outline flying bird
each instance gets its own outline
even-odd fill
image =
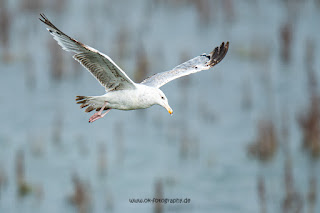
[[[187,61],[177,66],[171,70],[155,74],[147,78],[140,83],[133,82],[121,68],[108,56],[91,47],[88,46],[70,37],[61,31],[54,25],[52,24],[44,14],[40,14],[41,18],[39,18],[47,27],[47,29],[53,37],[64,50],[74,52],[73,58],[85,67],[99,82],[106,89],[106,94],[99,96],[76,96],[77,104],[81,104],[80,108],[86,108],[84,112],[98,111],[89,118],[89,124],[105,116],[111,109],[126,110],[131,110],[148,108],[156,104],[162,106],[172,115],[173,111],[169,105],[167,97],[159,88],[169,82],[173,80],[190,74],[199,72],[203,70],[207,70],[219,63],[225,56],[229,47],[229,42],[223,43],[208,54],[203,54]]]

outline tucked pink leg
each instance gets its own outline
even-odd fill
[[[107,109],[105,113],[102,114],[103,111],[107,103],[106,101],[103,106],[101,108],[99,112],[93,114],[89,119],[89,123],[91,123],[99,119],[104,117],[111,109]]]

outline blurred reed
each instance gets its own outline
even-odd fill
[[[243,81],[242,87],[241,106],[243,110],[248,110],[252,109],[253,102],[252,99],[253,94],[252,93],[252,88],[251,83],[248,77],[245,81]]]
[[[190,149],[190,139],[188,133],[187,135],[187,131],[181,131],[180,142],[180,146],[179,153],[180,159],[186,159],[188,157]]]
[[[274,155],[277,150],[278,146],[278,141],[277,136],[276,129],[273,122],[269,120],[262,120],[259,122],[257,136],[255,140],[252,144],[248,145],[247,149],[249,154],[250,155],[258,159],[259,160],[264,162],[270,160]]]
[[[213,108],[213,106],[208,104],[208,100],[204,99],[202,99],[198,101],[198,109],[199,115],[202,120],[208,124],[210,124],[214,122],[217,118],[217,114],[215,112]],[[199,98],[201,98],[200,96]]]
[[[129,40],[129,36],[128,36],[130,33],[128,28],[126,27],[128,26],[123,25],[119,30],[117,33],[116,39],[115,41],[117,53],[117,57],[119,60],[123,59],[128,56],[129,52],[128,50]]]
[[[319,102],[319,98],[314,96],[313,96],[309,104],[309,105],[308,109],[306,113],[301,115],[298,119],[301,128],[303,132],[303,140],[302,147],[305,148],[312,157],[317,158],[320,156],[320,119]]]
[[[285,196],[282,202],[282,209],[283,213],[288,213],[295,212],[297,213],[302,212],[303,208],[303,198],[301,194],[295,189],[294,184],[293,174],[292,167],[292,161],[290,157],[288,157],[285,161],[284,178],[283,182],[285,183]]]
[[[308,207],[308,213],[315,213],[315,208],[317,200],[317,178],[319,178],[314,175],[312,175],[309,180],[309,189],[307,197]]]
[[[63,12],[63,11],[66,7],[66,1],[62,0],[57,0],[53,1],[49,1],[48,3],[52,4],[50,5],[50,9],[51,9],[57,13],[59,13],[59,14]]]
[[[198,139],[192,136],[192,132],[189,131],[191,130],[187,128],[183,128],[184,130],[185,131],[181,131],[180,140],[180,146],[179,153],[180,159],[197,158],[199,157],[200,153],[200,144]]]
[[[214,4],[216,7],[212,7],[212,1],[208,0],[157,0],[153,0],[153,5],[157,6],[161,4],[165,5],[170,8],[177,10],[184,7],[189,6],[194,7],[196,10],[196,15],[198,16],[199,26],[202,27],[208,27],[212,19],[213,19],[212,16],[215,15],[217,10],[215,8],[217,7],[221,7],[221,3],[220,5],[219,2],[215,1]],[[222,2],[223,4],[223,8],[227,14],[226,16],[232,17],[233,11],[232,5],[233,1],[231,0],[227,0]]]
[[[89,188],[89,184],[81,180],[80,179],[77,175],[73,175],[72,179],[74,191],[72,195],[68,197],[69,202],[77,208],[78,212],[79,213],[85,213],[92,212],[91,209],[91,196]]]
[[[187,113],[189,110],[189,98],[190,88],[192,81],[190,76],[185,76],[181,78],[180,78],[177,83],[178,83],[179,95],[179,109],[180,113],[183,117],[187,117]],[[183,62],[189,60],[190,58],[189,53],[188,55],[187,50],[185,50],[181,52],[180,57],[180,61]]]
[[[113,128],[114,128],[113,132],[116,133],[115,136],[116,155],[117,163],[120,165],[122,165],[124,161],[125,154],[124,147],[124,140],[123,125],[124,125],[122,121],[120,121],[116,123]]]
[[[36,184],[38,185],[33,185],[33,190],[35,197],[39,203],[44,199],[44,190],[42,185],[40,184]]]
[[[16,168],[16,182],[18,186],[19,186],[21,182],[24,182],[25,178],[25,174],[24,157],[24,152],[22,150],[18,150],[16,154],[15,164]]]
[[[2,164],[0,164],[0,199],[1,197],[2,192],[6,187],[7,189],[8,183],[8,177],[4,167],[3,168]]]
[[[210,2],[212,1],[206,0],[193,0],[193,2],[195,5],[197,10],[197,14],[199,18],[200,24],[200,26],[206,27],[207,26],[210,24],[212,14],[215,14],[213,13],[212,12],[212,8],[210,6]]]
[[[136,56],[136,66],[134,74],[134,82],[141,82],[146,78],[148,77],[149,63],[148,57],[142,45],[137,49],[135,56]]]
[[[90,151],[89,147],[87,146],[90,146],[90,142],[89,144],[88,142],[83,134],[78,134],[76,137],[76,147],[79,154],[82,158],[87,157]]]
[[[164,198],[163,193],[163,185],[161,180],[160,179],[156,181],[155,186],[155,194],[154,198],[158,199],[162,199]],[[162,202],[158,202],[154,204],[154,213],[163,213],[164,211],[163,204]]]
[[[296,26],[298,18],[302,15],[301,13],[304,6],[305,8],[305,5],[304,4],[308,1],[304,0],[283,0],[284,4],[285,2],[284,7],[285,5],[287,12],[286,10],[287,20],[289,20],[294,24],[295,24]]]
[[[308,82],[308,92],[310,95],[310,99],[308,108],[305,113],[299,115],[298,120],[301,129],[303,133],[303,142],[302,146],[306,149],[311,156],[316,158],[320,156],[320,103],[319,105],[320,96],[317,91],[317,87],[318,83],[316,74],[313,67],[314,61],[314,42],[311,40],[307,40],[306,47],[306,67]]]
[[[7,8],[7,1],[5,0],[0,0],[0,42],[1,46],[0,50],[2,53],[2,59],[4,62],[8,62],[10,59],[9,39],[10,35],[10,30],[12,23],[12,19],[10,19],[10,16],[9,11]]]
[[[283,62],[285,63],[289,63],[291,58],[292,44],[293,31],[292,26],[290,23],[286,23],[282,25],[280,29],[280,56]]]
[[[60,47],[55,40],[50,37],[48,37],[49,41],[49,46],[48,50],[50,57],[50,68],[52,80],[57,81],[61,81],[65,70],[64,69],[63,52]]]
[[[296,213],[302,212],[303,208],[303,201],[304,203],[303,197],[300,192],[296,189],[294,180],[293,171],[293,164],[291,151],[290,146],[290,140],[289,123],[290,125],[289,117],[286,109],[283,114],[282,121],[282,144],[284,159],[284,171],[283,175],[284,189],[284,197],[282,201],[282,209],[283,213],[285,213],[298,212]]]
[[[268,63],[270,60],[271,55],[272,51],[270,47],[270,41],[263,38],[254,36],[250,39],[250,43],[236,44],[235,43],[236,46],[232,48],[235,48],[234,52],[236,53],[238,57],[245,59],[243,60],[248,60],[248,59],[255,62]]]
[[[318,84],[316,72],[314,68],[315,50],[315,48],[316,44],[314,40],[309,39],[308,38],[306,42],[305,57],[305,63],[306,71],[308,82],[308,91],[311,96],[316,95],[317,93]]]
[[[20,0],[20,10],[23,12],[37,12],[42,10],[44,2],[42,1],[44,0]]]
[[[100,143],[98,146],[97,163],[97,167],[98,175],[102,177],[105,177],[107,174],[107,165],[108,167],[107,160],[107,153],[106,144],[104,143]]]
[[[40,134],[35,135],[34,133],[28,136],[28,142],[30,145],[31,152],[33,156],[40,157],[44,155],[45,149],[45,140],[43,135],[38,135]]]
[[[106,196],[106,208],[107,212],[113,212],[114,210],[114,203],[115,203],[113,195],[111,191],[109,191]]]
[[[26,77],[25,78],[25,82],[26,86],[29,91],[34,91],[34,90],[36,87],[36,76],[34,62],[31,54],[28,53],[24,62],[25,64],[25,68],[26,72],[25,73]]]
[[[31,193],[32,191],[32,186],[26,181],[25,176],[25,158],[24,153],[22,150],[18,150],[16,154],[15,163],[15,172],[16,178],[17,192],[19,197],[23,197]]]
[[[261,176],[259,176],[258,179],[258,183],[257,185],[259,198],[260,208],[260,213],[267,213],[267,201],[266,194],[265,181],[263,177]]]
[[[232,0],[225,0],[223,1],[222,2],[222,6],[224,14],[225,19],[227,23],[231,23],[235,20],[235,16],[234,1]]]
[[[52,128],[52,140],[55,145],[60,146],[62,145],[62,139],[63,123],[63,119],[62,121],[63,116],[58,112],[54,118]]]

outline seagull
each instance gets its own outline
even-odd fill
[[[208,54],[202,54],[179,65],[171,70],[155,74],[147,78],[140,83],[133,82],[121,68],[108,56],[91,47],[88,46],[70,37],[61,31],[54,25],[49,20],[44,14],[40,14],[40,20],[46,25],[49,32],[62,48],[64,50],[74,52],[73,58],[86,68],[97,80],[105,88],[106,94],[99,96],[76,96],[77,104],[81,104],[80,108],[86,108],[84,112],[98,111],[89,118],[89,124],[105,116],[111,109],[126,110],[144,109],[155,105],[159,105],[163,107],[172,115],[173,111],[169,105],[167,97],[159,88],[169,82],[175,79],[205,70],[207,70],[219,63],[225,56],[229,48],[229,42],[223,43]]]

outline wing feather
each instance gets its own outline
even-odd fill
[[[41,18],[39,18],[43,23],[47,25],[47,29],[53,37],[64,50],[69,51],[76,53],[73,57],[76,60],[81,64],[98,80],[101,85],[105,87],[106,91],[132,89],[136,88],[135,84],[126,74],[121,68],[117,66],[111,58],[95,49],[88,46],[70,37],[61,31],[54,25],[52,24],[44,14],[40,14]]]
[[[221,47],[217,47],[209,54],[203,54],[192,59],[177,66],[171,70],[155,74],[155,75],[149,77],[140,83],[142,84],[158,88],[175,79],[198,72],[209,69],[219,63],[225,56],[226,55],[229,48],[229,43],[228,41],[225,45],[224,41],[220,46]]]

